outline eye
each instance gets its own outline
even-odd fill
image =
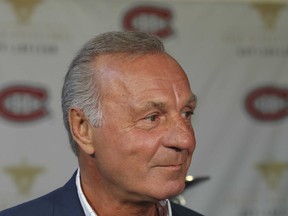
[[[159,114],[153,114],[149,115],[143,119],[148,120],[150,120],[148,121],[154,122],[158,120],[159,118]]]
[[[142,118],[138,121],[137,126],[138,128],[145,129],[149,130],[154,128],[158,126],[160,123],[161,118],[161,114],[156,112],[157,113],[152,113]]]
[[[192,110],[189,110],[184,112],[183,111],[182,116],[187,119],[191,119],[191,118],[194,113]]]

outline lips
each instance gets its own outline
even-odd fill
[[[161,164],[157,166],[162,167],[179,167],[183,165],[184,163],[175,164],[173,163],[171,164]]]
[[[155,167],[161,167],[174,168],[181,167],[186,164],[188,156],[188,153],[182,153],[178,154],[174,154],[169,156],[169,154],[167,154],[166,153],[165,158],[159,158],[157,159],[157,163],[155,163]]]

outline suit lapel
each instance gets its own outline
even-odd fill
[[[179,205],[172,202],[169,203],[171,203],[172,215],[175,216],[204,216],[200,214],[199,215],[196,211],[195,213],[194,211]]]

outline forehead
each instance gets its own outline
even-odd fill
[[[97,61],[97,67],[100,71],[101,77],[101,82],[102,94],[107,96],[115,95],[128,97],[129,96],[137,95],[141,97],[153,96],[158,93],[161,94],[166,91],[173,91],[177,94],[184,93],[189,94],[191,93],[188,79],[185,73],[181,67],[173,58],[166,54],[145,54],[147,55],[131,56],[128,55],[124,56],[115,56],[109,55],[101,56]]]

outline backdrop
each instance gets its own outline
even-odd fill
[[[140,30],[154,33],[162,39],[167,49],[180,63],[188,74],[192,89],[198,96],[199,101],[193,122],[197,138],[197,146],[189,173],[195,177],[211,177],[209,179],[186,189],[182,196],[186,201],[185,205],[208,216],[288,216],[288,36],[288,4],[277,1],[261,3],[247,1],[234,3],[224,2],[165,1],[61,0],[32,0],[28,1],[8,0],[0,0],[0,132],[1,136],[0,167],[0,210],[25,201],[40,196],[65,183],[77,167],[76,159],[71,152],[62,120],[60,105],[60,95],[63,78],[70,62],[81,45],[93,36],[99,33],[112,30]]]

